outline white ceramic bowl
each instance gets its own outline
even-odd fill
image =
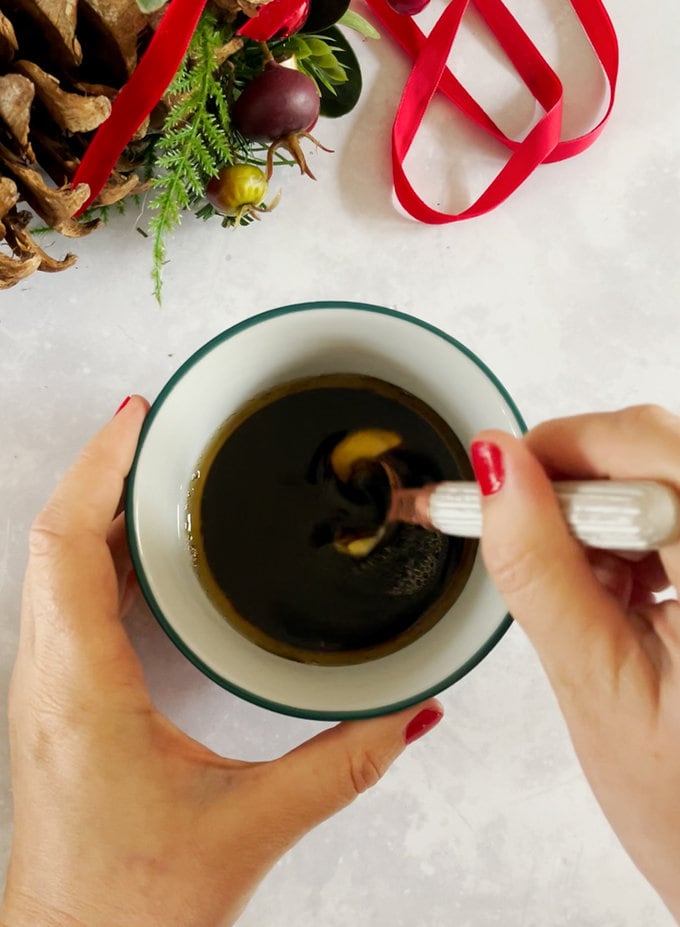
[[[395,711],[438,692],[456,682],[489,653],[511,623],[477,553],[470,579],[452,608],[429,632],[398,652],[366,663],[339,667],[316,666],[293,662],[261,649],[234,630],[212,605],[194,573],[185,532],[185,507],[192,471],[211,437],[224,422],[250,398],[271,387],[300,377],[332,373],[368,374],[389,381],[418,396],[447,421],[465,447],[480,428],[498,427],[520,435],[525,425],[511,398],[490,370],[467,348],[441,331],[409,316],[379,307],[355,303],[317,302],[283,307],[251,318],[216,337],[187,360],[161,391],[146,420],[128,484],[127,515],[129,546],[142,591],[158,621],[182,652],[211,679],[235,693],[262,706],[293,715],[327,720],[363,717]]]

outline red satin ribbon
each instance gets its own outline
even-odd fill
[[[609,85],[609,105],[603,118],[593,129],[578,138],[561,140],[563,89],[561,81],[501,0],[473,0],[478,10],[545,114],[521,142],[506,136],[445,65],[464,14],[471,0],[451,0],[429,35],[425,36],[411,18],[395,13],[385,0],[366,0],[384,26],[415,61],[401,98],[392,131],[392,157],[395,192],[402,206],[418,220],[429,223],[446,223],[480,215],[499,205],[518,188],[539,164],[568,158],[584,150],[599,136],[613,107],[618,69],[618,46],[615,31],[601,0],[570,0],[601,63]],[[434,210],[419,197],[405,174],[404,161],[435,91],[440,90],[460,111],[512,151],[507,162],[489,186],[471,206],[456,215]],[[164,93],[182,62],[207,0],[172,0],[136,70],[115,99],[110,116],[93,137],[76,173],[72,184],[87,183],[91,194],[79,215],[96,199],[129,141]]]
[[[237,30],[237,35],[249,38],[255,41],[264,42],[276,36],[283,38],[291,35],[302,27],[309,14],[311,0],[269,0]]]
[[[521,142],[509,138],[493,121],[445,65],[469,0],[451,0],[429,35],[425,36],[411,18],[395,13],[385,0],[367,0],[368,5],[385,27],[414,60],[414,66],[403,91],[392,130],[392,158],[395,192],[400,203],[415,219],[432,224],[441,224],[478,216],[491,210],[508,198],[540,164],[572,157],[589,147],[601,133],[614,105],[619,58],[616,33],[601,0],[570,0],[601,64],[609,85],[609,105],[600,122],[583,136],[561,141],[563,88],[559,78],[501,0],[473,0],[477,9],[545,114]],[[404,161],[436,89],[440,91],[466,116],[505,145],[512,153],[495,179],[470,207],[457,214],[440,212],[427,205],[415,191],[405,173]]]
[[[81,209],[78,216],[96,199],[112,172],[126,145],[160,99],[178,70],[208,0],[172,0],[137,67],[114,101],[109,117],[99,128],[90,143],[73,179],[73,185],[84,183],[90,186],[90,197]]]

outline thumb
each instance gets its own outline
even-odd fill
[[[267,764],[265,794],[272,804],[267,817],[267,826],[271,828],[272,819],[276,818],[287,833],[278,835],[290,846],[308,831],[349,804],[359,795],[377,783],[406,746],[430,731],[443,717],[443,708],[437,700],[430,701],[395,714],[359,721],[345,722],[323,732],[279,759]]]
[[[633,632],[617,600],[597,581],[584,549],[569,532],[550,481],[538,460],[530,452],[524,442],[502,432],[493,431],[480,434],[471,447],[472,462],[482,495],[483,523],[482,554],[489,573],[513,616],[531,639],[553,684],[574,687],[585,681],[589,690],[593,679],[610,678],[609,669],[614,673],[633,643]]]

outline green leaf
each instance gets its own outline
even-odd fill
[[[195,213],[196,217],[205,221],[219,214],[217,211],[210,203],[206,203]]]
[[[352,29],[365,37],[372,39],[380,39],[380,34],[364,17],[352,10],[347,10],[342,17],[338,20],[338,24]]]
[[[337,49],[334,53],[336,59],[345,74],[345,80],[334,84],[332,93],[328,91],[323,85],[320,89],[321,98],[320,107],[321,115],[335,118],[343,115],[352,110],[358,101],[362,90],[362,80],[360,66],[355,54],[348,41],[338,28],[334,26],[323,33],[323,37],[329,45]]]
[[[327,42],[315,35],[310,35],[305,38],[305,41],[311,53],[314,57],[322,57],[330,52]]]
[[[315,57],[315,65],[321,69],[328,71],[338,67],[338,61],[336,57],[331,51],[321,56]]]
[[[300,64],[301,69],[315,82],[320,95],[323,93],[322,88],[326,88],[329,93],[333,95],[335,94],[334,86],[325,71],[315,66],[313,58],[305,63],[304,69]]]
[[[305,39],[298,35],[293,35],[290,40],[290,45],[295,56],[299,59],[305,58],[311,55],[312,53],[311,49]]]
[[[168,0],[137,0],[137,4],[143,13],[149,13],[154,12],[163,7]]]
[[[340,84],[347,82],[349,78],[348,75],[341,65],[337,64],[332,67],[325,67],[324,70],[325,74],[334,86]]]

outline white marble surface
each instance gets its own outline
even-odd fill
[[[311,155],[316,184],[290,171],[283,174],[284,200],[275,213],[246,230],[233,232],[188,220],[170,244],[163,309],[150,296],[149,244],[134,231],[145,219],[131,214],[77,245],[79,264],[64,275],[35,277],[0,297],[1,432],[0,465],[0,686],[5,694],[16,643],[20,587],[29,521],[85,439],[132,390],[153,397],[179,363],[218,331],[262,309],[317,298],[354,299],[396,307],[440,325],[475,350],[501,376],[530,424],[554,415],[652,400],[679,410],[678,384],[680,263],[676,257],[680,186],[680,9],[674,0],[660,0],[650,9],[628,0],[609,4],[620,37],[622,65],[618,99],[611,123],[595,147],[574,160],[542,168],[512,200],[486,218],[444,227],[421,227],[401,216],[391,203],[388,131],[408,66],[389,39],[359,47],[367,87],[357,112],[339,123],[320,122],[317,135],[336,152]],[[240,922],[243,927],[346,927],[442,927],[604,927],[669,927],[670,917],[613,838],[584,782],[539,664],[519,629],[513,628],[487,660],[442,698],[448,714],[439,728],[408,751],[379,787],[302,842],[270,875]],[[158,703],[182,727],[217,750],[248,758],[272,757],[310,735],[318,725],[273,715],[237,700],[207,681],[175,651],[141,606],[130,622]],[[499,150],[437,103],[408,163],[434,205],[461,209],[498,163]],[[596,111],[603,83],[564,0],[514,0],[514,6],[567,82],[567,128],[583,128]],[[473,15],[456,58],[461,72],[510,130],[525,126],[533,111],[483,40]],[[4,715],[0,721],[0,856],[5,860],[10,840],[11,798]],[[425,21],[442,8],[433,0]]]

